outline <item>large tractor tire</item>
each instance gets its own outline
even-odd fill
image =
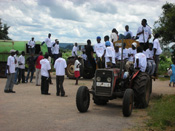
[[[74,61],[75,63],[74,57],[69,57],[67,60],[67,65],[66,74],[68,78],[72,79],[76,78],[74,76]]]
[[[95,96],[93,96],[93,100],[96,105],[106,105],[108,101],[109,100],[100,99],[99,97]]]
[[[151,86],[150,82],[150,78],[148,74],[143,72],[139,72],[139,73],[136,77],[134,81],[133,89],[134,91],[134,103],[136,108],[146,108],[148,106],[150,98],[150,86],[151,88],[150,84]]]
[[[90,100],[90,96],[88,88],[86,86],[83,86],[79,87],[79,88],[76,95],[76,102],[77,110],[78,108],[79,112],[83,112],[81,113],[86,112],[87,112],[88,108],[89,108]]]
[[[134,93],[132,89],[126,89],[125,94],[124,92],[123,103],[123,108],[122,106],[123,115],[126,117],[130,116],[132,112],[134,99]]]

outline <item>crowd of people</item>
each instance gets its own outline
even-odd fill
[[[125,27],[126,32],[122,35],[118,35],[118,31],[114,28],[109,38],[107,34],[104,38],[104,42],[101,41],[101,37],[99,35],[96,39],[97,43],[95,44],[93,49],[91,44],[91,40],[87,40],[87,44],[82,51],[82,56],[84,60],[89,62],[93,68],[94,74],[95,72],[97,63],[98,68],[113,68],[118,67],[122,60],[126,63],[124,69],[128,72],[131,66],[135,68],[139,69],[143,72],[147,71],[149,75],[157,76],[157,73],[159,61],[159,56],[162,52],[158,38],[160,36],[157,34],[154,35],[153,43],[150,43],[149,41],[151,37],[151,30],[147,23],[146,19],[143,19],[141,23],[141,27],[138,28],[137,34],[134,38],[132,31],[129,31],[129,27],[127,24]],[[65,71],[67,66],[66,61],[63,57],[62,59],[62,54],[59,49],[59,42],[56,38],[54,42],[51,42],[51,34],[48,34],[48,37],[41,43],[41,47],[45,42],[48,50],[44,55],[41,51],[38,56],[34,58],[35,49],[35,45],[34,36],[28,43],[28,47],[30,56],[25,61],[25,53],[23,50],[20,56],[18,51],[12,50],[10,51],[11,55],[7,58],[7,82],[4,91],[6,93],[16,93],[13,89],[13,84],[20,84],[22,78],[22,83],[28,83],[29,77],[30,75],[30,82],[32,82],[34,73],[36,69],[35,75],[36,81],[36,86],[41,86],[41,94],[50,95],[49,90],[49,84],[52,84],[51,75],[50,76],[51,66],[51,55],[54,59],[53,66],[56,71],[56,96],[62,95],[60,96],[64,97],[68,96],[65,93],[63,86]],[[72,50],[72,56],[75,56],[74,72],[76,80],[76,86],[78,83],[78,79],[80,75],[80,68],[81,64],[78,60],[77,49],[78,51],[78,45],[76,42]],[[126,42],[122,46],[123,48],[114,45],[115,42],[121,39],[134,39],[139,38],[139,44],[133,42],[131,48],[126,49]],[[27,76],[25,79],[25,65],[27,62],[28,68]],[[96,58],[94,58],[94,53],[96,54]]]

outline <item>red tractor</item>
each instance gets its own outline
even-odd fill
[[[111,68],[97,69],[93,80],[93,84],[91,89],[88,89],[88,87],[84,86],[79,87],[76,97],[76,103],[77,109],[81,112],[85,112],[88,110],[90,102],[90,94],[92,94],[93,100],[95,104],[99,105],[103,105],[107,104],[108,101],[111,100],[118,98],[123,98],[123,105],[122,109],[123,111],[123,115],[127,117],[131,115],[133,107],[133,105],[138,108],[145,108],[148,106],[151,92],[152,92],[152,80],[150,76],[146,73],[135,69],[131,67],[129,72],[123,70],[123,62],[121,62],[120,68]]]

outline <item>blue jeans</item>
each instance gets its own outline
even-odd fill
[[[28,79],[31,71],[30,83],[31,82],[32,82],[33,77],[35,69],[32,69],[28,68],[28,74],[27,72],[26,82],[28,82]]]
[[[16,85],[17,81],[19,72],[19,68],[17,66],[15,69],[15,75],[14,82]]]

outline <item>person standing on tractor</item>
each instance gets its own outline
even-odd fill
[[[154,74],[154,75],[157,79],[157,75],[159,63],[159,57],[162,52],[162,50],[160,46],[159,40],[158,37],[159,39],[159,34],[156,33],[154,36],[153,43],[154,57],[155,62],[156,64],[156,68]]]
[[[34,37],[32,37],[30,41],[28,43],[29,54],[35,54],[35,44]]]
[[[145,72],[146,71],[147,63],[146,57],[144,53],[143,54],[143,50],[141,46],[140,46],[138,47],[137,48],[137,53],[135,54],[135,58],[134,67],[135,69],[139,69],[141,72]]]
[[[132,44],[132,48],[129,48],[128,51],[128,61],[126,62],[126,66],[125,67],[128,72],[131,65],[132,66],[134,63],[135,54],[137,53],[136,46],[137,48],[137,43],[133,42]]]
[[[143,49],[145,52],[148,48],[149,42],[149,40],[151,37],[151,30],[149,26],[147,24],[147,20],[145,19],[143,19],[141,23],[142,26],[139,27],[137,31],[137,36],[139,36],[139,43],[140,45]]]
[[[155,62],[153,58],[154,54],[153,45],[152,43],[149,43],[149,49],[146,50],[147,64],[148,68],[147,66],[147,70],[148,74],[152,76],[154,74],[156,66]]]
[[[104,42],[109,41],[109,36],[107,34],[104,38]],[[110,45],[110,46],[114,48],[113,42],[111,40]],[[115,42],[115,41],[114,40],[114,42]],[[105,45],[105,44],[104,43],[104,45]]]
[[[52,48],[52,52],[54,60],[53,65],[58,57],[59,51],[59,42],[56,38],[54,43],[53,41]]]
[[[121,52],[119,51],[119,47],[117,45],[115,48],[115,55],[116,67],[120,68],[118,67],[120,67],[120,63],[119,59],[121,58]]]
[[[77,56],[78,44],[76,42],[72,50],[72,56]]]
[[[105,60],[104,56],[105,46],[102,42],[101,44],[101,38],[99,35],[97,38],[97,42],[94,46],[94,51],[96,54],[96,59],[98,66],[98,68],[104,68],[105,66]]]
[[[46,43],[49,55],[50,56],[52,56],[51,47],[52,47],[51,38],[51,34],[49,32],[48,37],[49,38],[44,39],[46,40],[42,42],[41,46],[45,43]]]
[[[90,63],[93,69],[94,74],[96,69],[96,65],[93,55],[93,51],[94,51],[92,46],[91,45],[91,39],[90,41],[88,38],[87,43],[85,51],[86,49],[86,53],[88,60]]]

